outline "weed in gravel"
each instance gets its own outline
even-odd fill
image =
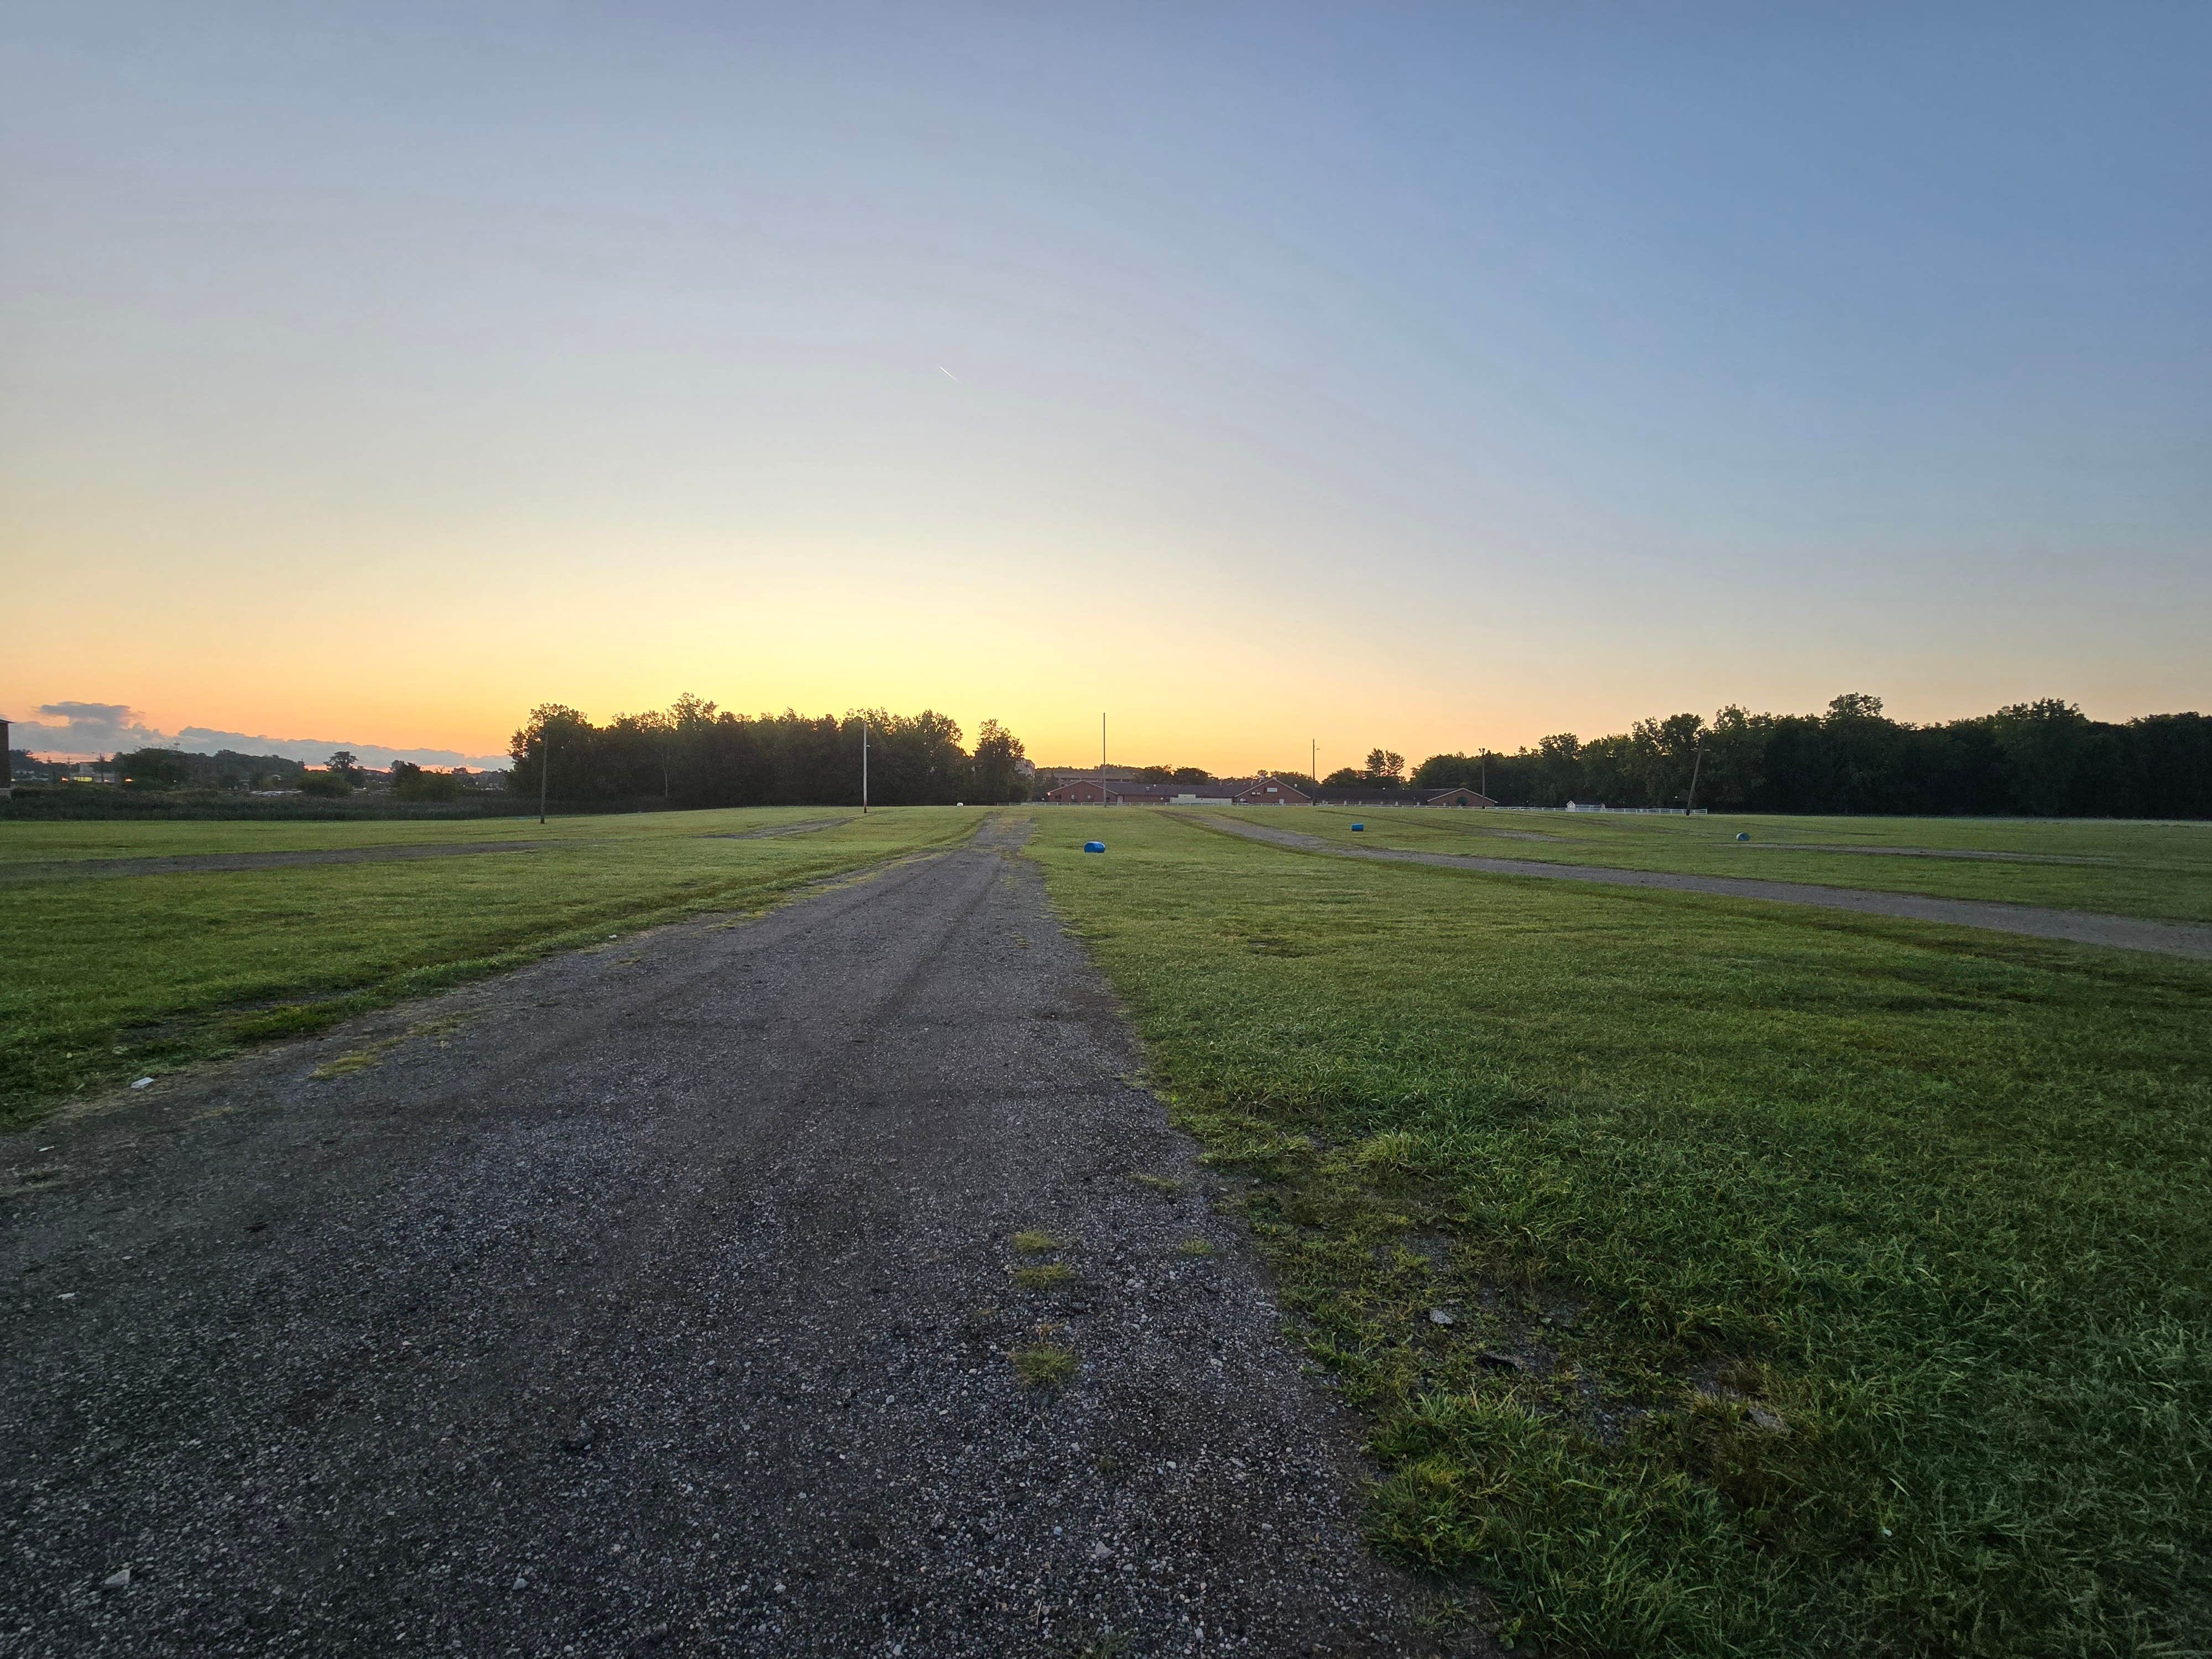
[[[423,1036],[435,1037],[441,1048],[447,1045],[452,1033],[468,1022],[471,1016],[465,1013],[445,1016],[415,1025],[404,1032],[343,1053],[319,1066],[310,1074],[313,1079],[325,1080],[356,1073],[379,1065],[388,1054],[410,1038]]]
[[[1140,1184],[1165,1197],[1177,1196],[1182,1191],[1182,1182],[1177,1179],[1139,1172],[1133,1172],[1132,1178]]]
[[[404,1036],[393,1036],[343,1053],[316,1067],[310,1075],[315,1079],[326,1080],[352,1074],[374,1067],[391,1051],[404,1040]]]
[[[1050,1234],[1038,1230],[1025,1230],[1016,1234],[1012,1240],[1014,1249],[1024,1254],[1042,1254],[1052,1252],[1061,1248],[1060,1242]]]
[[[1060,1650],[1072,1659],[1120,1659],[1133,1651],[1133,1638],[1124,1633],[1115,1632],[1111,1626],[1102,1626],[1095,1635],[1077,1639],[1075,1644]]]
[[[1018,1378],[1024,1386],[1056,1391],[1073,1378],[1077,1369],[1076,1356],[1069,1350],[1053,1342],[1042,1342],[1011,1351],[1010,1358]]]
[[[1073,1278],[1073,1269],[1066,1264],[1057,1262],[1018,1267],[1012,1270],[1012,1277],[1018,1286],[1026,1290],[1047,1290],[1063,1285]]]
[[[1177,1253],[1186,1257],[1205,1257],[1212,1255],[1215,1252],[1212,1245],[1206,1240],[1199,1238],[1189,1238],[1182,1241],[1177,1247]]]

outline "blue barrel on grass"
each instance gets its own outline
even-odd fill
[[[1103,841],[1092,840],[1085,842],[1083,849],[1085,854],[1103,854],[1106,849]]]
[[[1364,822],[1354,822],[1350,826],[1351,830],[1354,832],[1364,832],[1365,826]]]
[[[1734,838],[1737,842],[1747,842],[1751,839],[1747,831],[1739,831]]]

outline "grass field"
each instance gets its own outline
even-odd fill
[[[836,821],[856,810],[844,807],[780,807],[716,811],[556,817],[542,826],[533,818],[251,822],[210,820],[147,821],[31,821],[0,823],[0,884],[13,866],[64,861],[532,841],[557,844],[580,842],[616,846],[635,838],[649,841]]]
[[[757,840],[730,838],[756,830],[844,817],[841,809],[769,809],[530,821],[325,823],[21,823],[0,826],[0,955],[9,969],[0,991],[0,1127],[20,1122],[78,1094],[232,1050],[246,1042],[309,1032],[363,1010],[639,927],[702,911],[756,909],[803,884],[970,834],[980,814],[950,808],[887,810],[809,833]],[[485,842],[540,842],[544,850],[422,860],[9,883],[7,869],[36,862]]]
[[[1158,1081],[1218,1165],[1253,1177],[1246,1203],[1306,1343],[1368,1416],[1386,1476],[1371,1513],[1377,1547],[1492,1604],[1509,1636],[1580,1654],[2202,1654],[2212,1613],[2212,968],[1878,919],[1313,857],[1237,841],[1158,811],[1052,809],[1030,848],[1068,924],[1088,939],[1145,1036]],[[2158,848],[2159,832],[1917,824],[1873,834]],[[1706,868],[1686,830],[1648,820],[1572,842]],[[1972,896],[2056,898],[2040,866],[1964,866]],[[1850,864],[1865,884],[1887,884],[1888,860]]]
[[[1700,818],[1527,811],[1454,811],[1404,809],[1251,808],[1224,813],[1342,842],[1419,851],[1812,883],[1978,900],[1995,900],[2178,921],[2212,921],[2212,823],[2153,823],[2045,820],[1717,817]]]

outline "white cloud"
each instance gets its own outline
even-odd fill
[[[38,706],[36,719],[14,721],[8,746],[36,753],[88,757],[143,747],[165,747],[209,754],[222,750],[319,763],[338,750],[349,750],[366,766],[381,769],[399,759],[434,767],[466,766],[474,769],[503,769],[510,763],[506,755],[483,756],[428,748],[398,748],[353,739],[273,737],[188,726],[173,733],[164,733],[147,725],[139,713],[127,705],[62,700]]]

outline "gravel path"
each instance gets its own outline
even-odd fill
[[[1213,1209],[1222,1189],[1131,1075],[1139,1060],[1105,990],[1049,916],[1034,868],[988,843],[911,860],[743,925],[702,921],[630,938],[0,1137],[7,1319],[0,1388],[0,1650],[10,1655],[615,1655],[1428,1654],[1444,1648],[1415,1626],[1416,1590],[1362,1550],[1352,1423],[1301,1370],[1238,1227]],[[1008,1356],[1044,1331],[1079,1367],[1061,1393],[1022,1386]],[[1024,1290],[1010,1271],[1059,1261],[1066,1283]],[[1026,1228],[1066,1243],[1028,1255],[1012,1240]]]
[[[1753,878],[1726,878],[1343,845],[1291,830],[1208,816],[1196,820],[1210,828],[1270,844],[1355,859],[1428,865],[1501,874],[1755,899],[1971,927],[2041,939],[2212,960],[2212,927],[2001,902],[1970,901]]]

